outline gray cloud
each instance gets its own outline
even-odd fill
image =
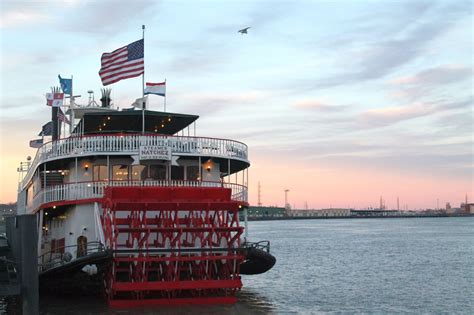
[[[359,35],[350,32],[350,37],[342,36],[349,46],[358,43],[355,48],[344,51],[335,51],[345,55],[344,60],[351,60],[352,69],[348,69],[347,71],[314,81],[304,83],[304,86],[314,88],[323,88],[366,81],[381,78],[419,57],[429,43],[447,30],[459,20],[469,14],[469,3],[458,3],[448,6],[433,6],[425,4],[420,5],[414,14],[409,15],[404,26],[394,30],[391,22],[381,29],[392,30],[384,36],[381,36],[379,28],[369,22],[364,27],[374,29],[367,35],[363,35],[360,42],[356,42]],[[399,22],[394,17],[383,16],[393,21],[396,26]],[[346,47],[339,42],[339,46]],[[381,42],[378,38],[384,38]]]
[[[115,34],[121,29],[126,29],[128,25],[135,21],[140,21],[136,24],[137,29],[141,28],[142,21],[146,20],[147,17],[152,16],[156,14],[155,9],[159,1],[147,0],[137,0],[133,1],[119,0],[102,0],[100,1],[94,1],[80,2],[75,10],[82,13],[77,15],[77,18],[63,25],[64,29],[75,32],[88,33],[96,35],[109,36]]]
[[[41,2],[27,1],[17,1],[5,0],[7,1],[2,1],[0,9],[0,28],[16,27],[20,27],[42,23],[52,18],[46,11],[44,7]]]
[[[472,88],[472,68],[466,66],[462,66],[442,65],[444,66],[433,67],[419,72],[411,76],[398,77],[390,81],[388,87],[392,89],[391,96],[412,101],[425,98],[433,94],[442,92],[450,85],[463,83],[468,80]]]
[[[387,107],[379,109],[371,110],[359,114],[356,120],[359,127],[366,128],[384,127],[403,121],[429,115],[446,111],[460,109],[472,106],[473,102],[472,97],[468,97],[463,100],[453,101],[440,100],[433,102],[422,102],[396,107]]]
[[[472,68],[464,66],[440,66],[426,69],[412,76],[398,78],[391,81],[391,84],[395,85],[422,86],[432,86],[443,85],[447,84],[454,83],[465,80],[472,77]]]
[[[331,104],[323,100],[312,99],[309,99],[305,100],[300,100],[293,104],[293,107],[298,109],[305,110],[312,110],[328,112],[339,112],[344,110],[350,107],[350,105],[341,105]]]

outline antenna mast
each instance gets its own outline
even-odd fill
[[[261,199],[261,186],[259,181],[258,184],[258,206],[260,207],[262,206]]]

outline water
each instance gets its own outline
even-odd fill
[[[458,218],[345,219],[331,220],[302,220],[249,222],[251,240],[272,240],[272,252],[277,258],[277,264],[269,273],[255,276],[243,276],[244,288],[239,295],[239,302],[234,305],[200,306],[108,310],[101,300],[86,298],[69,299],[41,298],[41,314],[266,314],[383,313],[434,313],[465,314],[474,312],[474,217]]]

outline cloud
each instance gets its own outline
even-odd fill
[[[414,75],[396,78],[390,81],[390,85],[403,86],[432,86],[443,85],[447,84],[454,83],[465,80],[472,77],[472,68],[464,66],[456,65],[444,65],[423,70]]]
[[[333,105],[323,100],[309,99],[305,100],[302,100],[297,102],[292,106],[298,109],[309,110],[313,110],[329,112],[338,112],[343,110],[349,107],[348,105]]]
[[[256,103],[260,99],[262,99],[262,93],[257,91],[250,91],[252,92],[234,94],[232,93],[210,93],[194,94],[184,93],[181,95],[176,95],[177,97],[176,105],[180,107],[180,111],[185,112],[194,112],[200,115],[204,115],[207,117],[214,114],[219,113],[224,110],[228,110],[230,109],[234,110],[239,108],[239,106],[248,106]],[[179,104],[185,104],[180,106]]]
[[[90,33],[96,35],[105,35],[109,36],[117,33],[121,29],[126,29],[127,25],[136,19],[142,21],[148,16],[155,14],[155,6],[161,2],[150,0],[138,0],[134,1],[116,0],[104,0],[100,1],[88,1],[79,3],[76,10],[82,12],[76,19],[69,23],[63,25],[66,30],[75,32]],[[140,23],[137,28],[141,25]]]
[[[467,99],[456,101],[442,101],[444,100],[433,102],[416,102],[405,106],[389,107],[374,109],[361,113],[356,119],[360,127],[370,128],[388,126],[399,122],[446,111],[454,110],[472,106],[473,102],[472,97],[465,98]]]
[[[42,12],[42,7],[40,3],[17,1],[19,2],[9,1],[4,2],[6,3],[2,3],[0,13],[0,28],[20,27],[50,20],[51,16]]]
[[[407,24],[382,36],[381,31],[376,28],[372,31],[373,38],[366,36],[361,39],[359,35],[349,32],[354,38],[346,38],[348,49],[336,51],[340,55],[344,54],[343,61],[348,61],[344,67],[347,71],[342,72],[314,81],[306,82],[303,86],[314,88],[323,88],[356,83],[377,79],[394,72],[399,68],[415,60],[424,53],[427,45],[453,26],[458,20],[467,15],[470,10],[466,10],[467,3],[456,4],[449,6],[420,6],[419,10],[407,20]],[[392,21],[388,28],[392,27]]]
[[[392,107],[388,107],[370,110],[365,112],[361,114],[358,118],[359,123],[366,126],[385,126],[393,124],[400,121],[414,118],[422,116],[429,114],[433,112],[435,108],[433,105],[420,103],[407,106]]]

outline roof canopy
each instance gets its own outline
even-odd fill
[[[142,132],[142,110],[128,110],[126,111],[90,112],[84,114],[78,125],[75,127],[74,134],[78,130],[82,130],[84,134],[111,133],[137,133]],[[192,115],[153,111],[145,110],[145,132],[152,133],[168,134],[172,135],[185,128],[191,124],[200,117],[196,115]]]

